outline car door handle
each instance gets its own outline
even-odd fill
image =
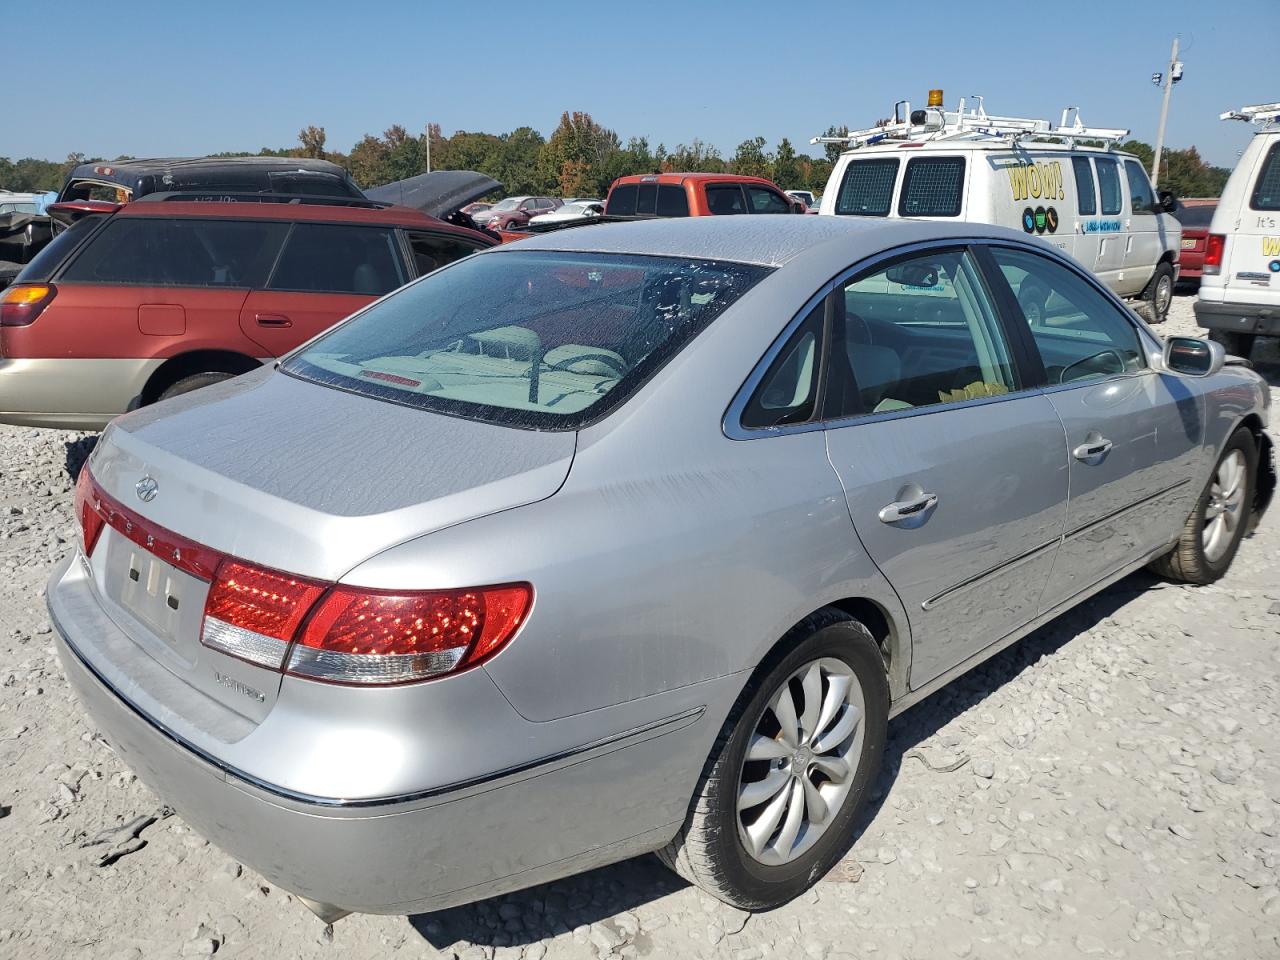
[[[1112,449],[1113,443],[1106,439],[1099,439],[1095,441],[1089,441],[1075,448],[1073,452],[1075,459],[1082,461],[1087,461],[1104,456]]]
[[[914,499],[890,503],[881,509],[878,514],[880,521],[889,524],[926,513],[938,504],[938,497],[930,493],[925,493]]]
[[[258,313],[260,314],[255,314],[255,321],[260,326],[266,327],[287,328],[292,326],[292,321],[287,316]]]

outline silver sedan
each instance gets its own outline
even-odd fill
[[[716,897],[750,910],[777,906],[803,891],[842,857],[879,766],[891,717],[1091,594],[1148,563],[1168,577],[1203,584],[1222,576],[1273,487],[1264,381],[1213,343],[1178,337],[1166,345],[1079,265],[1036,239],[983,225],[749,216],[640,222],[549,234],[470,256],[381,299],[276,365],[117,419],[104,433],[77,486],[82,548],[54,572],[47,594],[64,666],[89,714],[130,765],[198,830],[327,918],[352,910],[404,914],[472,901],[650,851]],[[1026,282],[1051,292],[1035,319],[1021,314],[1017,290]]]

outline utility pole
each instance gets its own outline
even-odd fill
[[[1163,77],[1164,85],[1164,92],[1155,148],[1151,178],[1153,187],[1158,187],[1160,169],[1171,90],[1174,83],[1181,79],[1182,73],[1182,64],[1178,61],[1179,39],[1174,37],[1170,60],[1167,72]]]
[[[431,125],[429,121],[426,126],[426,172],[431,173]]]

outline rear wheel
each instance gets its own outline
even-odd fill
[[[1172,265],[1166,261],[1157,265],[1156,270],[1143,295],[1143,299],[1150,301],[1150,323],[1163,323],[1167,317],[1172,301],[1174,286],[1174,271]]]
[[[236,374],[218,371],[209,371],[187,376],[177,381],[164,390],[157,399],[164,400],[207,386],[233,378]]]
[[[1221,344],[1227,353],[1246,359],[1250,358],[1257,335],[1232,331],[1212,330],[1209,333],[1209,339]]]
[[[715,897],[745,910],[771,909],[795,898],[831,869],[850,844],[853,822],[880,767],[886,734],[889,700],[884,662],[876,642],[863,625],[830,608],[809,617],[785,638],[773,660],[761,668],[728,716],[703,771],[685,823],[678,836],[658,855],[668,866]]]
[[[1200,585],[1214,582],[1226,573],[1236,553],[1246,528],[1253,503],[1254,480],[1256,476],[1258,452],[1253,435],[1247,428],[1241,427],[1231,436],[1206,487],[1186,522],[1176,548],[1152,564],[1153,571],[1169,578]]]

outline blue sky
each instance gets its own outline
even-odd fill
[[[1139,139],[1154,141],[1160,96],[1149,75],[1165,67],[1173,34],[1182,36],[1186,78],[1174,88],[1167,143],[1175,148],[1195,144],[1209,161],[1230,167],[1250,134],[1246,124],[1218,122],[1221,110],[1280,98],[1280,0],[1040,0],[938,3],[931,0],[782,4],[702,2],[476,2],[285,0],[133,0],[123,6],[77,1],[0,0],[4,34],[46,49],[10,74],[7,102],[22,105],[0,129],[0,156],[60,159],[73,150],[92,155],[197,155],[212,151],[292,145],[301,126],[325,126],[329,147],[346,151],[362,135],[398,122],[415,133],[434,120],[448,133],[460,129],[502,132],[527,123],[549,135],[563,110],[583,109],[624,137],[641,134],[670,147],[699,137],[729,154],[742,139],[762,134],[773,148],[784,135],[805,152],[808,139],[832,123],[868,126],[902,97],[921,104],[929,86],[944,87],[948,108],[962,95],[984,94],[989,112],[1057,119],[1064,105],[1079,105],[1086,124],[1129,127]]]

